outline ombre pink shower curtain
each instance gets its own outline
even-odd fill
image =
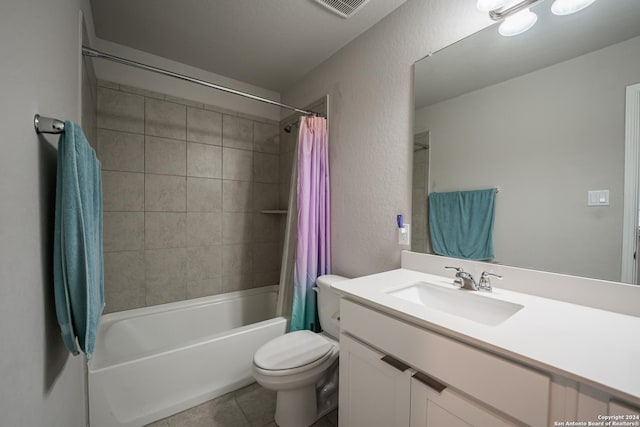
[[[297,233],[296,256],[294,271],[294,290],[291,325],[291,330],[311,330],[316,332],[320,330],[317,311],[316,294],[312,289],[318,276],[330,273],[330,205],[328,143],[326,124],[326,119],[319,117],[301,117],[298,140],[297,178]]]

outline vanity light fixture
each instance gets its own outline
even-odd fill
[[[530,7],[542,0],[523,0],[517,1],[511,0],[501,2],[501,7],[489,11],[490,18],[496,21],[503,21],[499,28],[499,33],[504,36],[514,36],[522,33],[533,27],[537,21],[537,15],[530,10]],[[478,8],[480,8],[480,2],[489,0],[478,0]]]
[[[534,26],[537,21],[537,15],[529,8],[542,0],[477,0],[477,8],[482,11],[488,11],[491,19],[502,22],[499,28],[499,33],[504,36],[513,36],[521,34]],[[556,15],[568,15],[580,11],[595,2],[595,0],[555,0],[551,8],[552,12]]]
[[[555,0],[551,7],[552,13],[556,15],[569,15],[577,12],[589,6],[595,2],[595,0]]]
[[[480,11],[487,12],[501,8],[508,4],[510,0],[477,0],[477,7]]]
[[[537,15],[527,8],[505,18],[499,27],[499,33],[504,36],[514,36],[523,33],[531,28],[537,21]]]

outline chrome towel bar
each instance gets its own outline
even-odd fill
[[[34,119],[34,127],[37,134],[59,134],[64,132],[65,125],[63,121],[57,119],[46,117],[40,116],[39,114],[35,114]]]

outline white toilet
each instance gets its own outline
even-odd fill
[[[337,407],[338,399],[339,313],[339,296],[330,288],[331,284],[347,279],[336,275],[325,275],[317,278],[317,301],[320,324],[324,332],[297,331],[285,334],[266,343],[256,351],[253,361],[253,376],[259,384],[266,388],[277,392],[275,422],[281,427],[308,427],[320,418]]]

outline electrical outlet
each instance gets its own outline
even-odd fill
[[[411,239],[410,228],[410,224],[405,223],[402,228],[398,228],[398,244],[404,246],[410,246]]]

